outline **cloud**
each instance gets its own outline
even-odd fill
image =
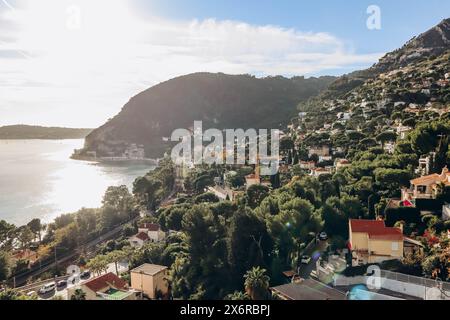
[[[130,97],[152,85],[179,75],[203,71],[239,74],[248,73],[260,76],[275,75],[304,75],[323,74],[330,70],[347,70],[372,64],[382,53],[360,55],[338,38],[329,33],[317,32],[308,32],[271,25],[253,25],[238,21],[209,20],[177,21],[153,16],[142,17],[136,14],[126,1],[88,0],[27,0],[17,1],[16,11],[0,9],[0,82],[9,84],[0,88],[1,103],[10,110],[16,106],[21,112],[2,114],[3,121],[22,122],[18,117],[24,117],[28,105],[31,120],[34,113],[40,113],[38,119],[45,121],[45,114],[50,112],[47,122],[53,125],[97,126],[116,113]]]

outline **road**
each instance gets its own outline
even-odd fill
[[[116,227],[112,230],[93,240],[88,243],[83,247],[88,251],[96,246],[101,243],[111,239],[115,235],[120,232],[123,228],[123,226],[129,223],[134,223],[140,217],[137,217],[129,221]],[[27,273],[22,275],[16,276],[15,281],[16,287],[24,285],[28,279],[38,276],[44,273],[49,270],[55,266],[55,261],[51,261],[44,265],[40,268]],[[57,264],[63,264],[74,259],[78,254],[77,249],[73,253],[63,257],[57,259]]]
[[[21,289],[20,286],[23,286],[27,283],[28,279],[38,276],[48,271],[52,268],[57,264],[63,264],[71,261],[79,254],[75,249],[73,253],[57,259],[57,261],[51,260],[45,264],[43,264],[40,268],[15,277],[14,282],[16,288]],[[135,222],[141,217],[138,216],[116,227],[112,230],[104,234],[84,245],[84,249],[88,251],[103,242],[109,240],[123,229],[124,225]],[[176,193],[173,189],[170,194],[163,199],[161,206],[171,200]],[[37,286],[25,286],[24,291],[28,292],[33,291],[37,288],[38,290],[41,285]],[[115,272],[115,267],[113,271]],[[52,280],[47,281],[51,282]]]
[[[319,241],[309,248],[305,250],[304,254],[309,256],[311,257],[311,261],[306,265],[302,264],[299,269],[299,274],[301,278],[306,279],[310,278],[311,276],[312,271],[316,271],[316,261],[319,259],[323,252],[325,252],[328,246],[328,242],[326,241]]]
[[[44,295],[39,295],[39,299],[42,300],[51,300],[56,296],[60,297],[64,300],[69,300],[70,298],[68,295],[68,289],[86,282],[93,278],[92,274],[89,278],[85,279],[82,280],[77,283],[73,284],[73,283],[69,281],[67,286],[62,288],[57,289],[54,291]],[[128,270],[129,267],[127,262],[121,262],[119,263],[118,264],[118,270],[119,274]],[[116,270],[115,265],[114,263],[110,263],[108,266],[108,270],[105,272],[107,273],[111,272],[115,274],[116,274]],[[36,288],[36,289],[32,291],[36,291],[40,288]],[[49,283],[51,282],[50,280]]]

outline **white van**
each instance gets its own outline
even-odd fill
[[[54,291],[56,287],[55,283],[53,282],[54,283],[49,283],[44,285],[39,291],[40,294],[44,294]]]

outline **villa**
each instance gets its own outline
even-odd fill
[[[433,174],[424,176],[414,179],[410,181],[411,185],[409,189],[402,189],[402,200],[407,200],[412,201],[418,199],[435,199],[437,195],[438,191],[438,186],[441,184],[445,186],[450,186],[450,173],[447,167],[444,167],[441,174]]]
[[[110,272],[106,274],[102,275],[85,282],[79,285],[68,289],[68,297],[70,298],[75,292],[78,289],[82,290],[86,296],[86,300],[137,300],[136,291],[130,291],[127,283],[116,275]]]
[[[359,220],[349,219],[349,248],[352,252],[352,265],[360,265],[374,263],[380,263],[389,260],[399,260],[403,258],[404,246],[404,237],[401,228],[386,227],[383,220]]]
[[[130,271],[131,281],[131,287],[135,290],[141,293],[151,299],[166,298],[169,293],[169,288],[167,280],[168,272],[168,268],[165,266],[156,265],[152,264],[144,264]]]

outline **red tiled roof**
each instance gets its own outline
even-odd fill
[[[139,226],[139,227],[143,229],[148,229],[150,231],[156,231],[160,230],[160,226],[159,224],[151,223],[144,223]]]
[[[355,220],[351,219],[350,222],[352,232],[365,233],[369,234],[369,238],[375,239],[398,240],[403,240],[403,235],[402,230],[398,228],[386,227],[384,221],[380,220]]]
[[[143,241],[145,241],[149,240],[149,238],[148,234],[144,232],[141,232],[136,235],[134,236],[137,238]]]
[[[85,282],[84,285],[94,292],[98,292],[101,290],[111,286],[112,287],[116,289],[122,290],[126,290],[127,288],[127,283],[116,275],[110,272],[106,274]]]

